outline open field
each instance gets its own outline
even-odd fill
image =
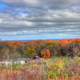
[[[1,67],[0,70],[0,80],[80,80],[80,57],[69,58],[67,57],[54,57],[50,59],[48,59],[32,60],[28,62],[23,65],[19,64],[6,66],[7,67]]]

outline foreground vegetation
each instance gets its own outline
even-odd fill
[[[48,66],[48,78],[53,80],[57,80],[55,79],[60,80],[80,80],[80,58],[79,57],[75,57],[72,59],[67,57],[63,57],[59,58],[60,57],[53,59],[49,60],[48,64],[47,62]]]
[[[23,65],[19,64],[14,65],[14,64],[10,66],[11,65],[4,67],[0,68],[0,80],[80,80],[80,57],[68,58],[70,57],[54,57],[50,59],[39,59],[31,60],[24,64]]]

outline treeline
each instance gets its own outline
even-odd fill
[[[70,56],[68,57],[80,56],[80,40],[78,39],[76,40],[47,40],[41,41],[43,40],[36,41],[22,42],[0,42],[0,60],[6,59],[10,59],[23,58],[29,58],[27,57],[31,58],[35,58],[35,56],[37,56],[45,58],[49,58],[53,56]]]

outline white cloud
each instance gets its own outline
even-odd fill
[[[75,10],[73,11],[72,7],[73,8],[74,8],[73,6],[80,3],[80,1],[78,0],[73,0],[75,1],[71,0],[1,0],[3,1],[10,4],[14,4],[8,8],[9,12],[10,11],[12,12],[2,13],[0,11],[0,32],[2,31],[7,33],[9,30],[11,34],[10,35],[14,34],[14,33],[11,32],[15,32],[15,33],[16,36],[16,31],[20,31],[20,33],[23,33],[23,31],[27,32],[25,33],[26,34],[30,32],[31,35],[33,35],[33,33],[38,34],[37,38],[39,35],[40,34],[46,34],[45,36],[47,37],[47,34],[56,33],[55,32],[60,34],[61,33],[67,33],[65,34],[69,33],[72,33],[73,35],[77,32],[79,32],[80,28],[80,13]],[[17,4],[19,4],[21,4],[19,5],[25,4],[25,7],[21,6],[18,6]],[[78,11],[79,8],[79,4],[75,9],[77,8]],[[80,33],[77,33],[76,35],[80,34]],[[17,6],[12,6],[14,5],[15,5]],[[30,31],[28,32],[26,31]]]
[[[29,17],[31,16],[24,16],[23,18],[24,12],[23,15],[18,15],[17,17],[9,15],[10,14],[0,14],[0,26],[1,28],[3,24],[4,27],[14,27],[25,26],[27,28],[28,27],[32,27],[47,26],[51,26],[57,24],[61,24],[59,23],[64,24],[62,23],[67,24],[79,24],[80,20],[80,14],[79,13],[68,10],[55,10],[57,11],[52,10],[48,10],[48,12],[46,11],[44,12],[46,13],[40,16],[37,16],[37,17],[33,15],[34,16]]]
[[[59,24],[59,21],[62,21],[62,23],[65,22],[70,22],[68,23],[73,22],[80,22],[80,13],[69,10],[64,10],[66,9],[62,10],[51,10],[45,11],[45,13],[44,14],[40,16],[36,16],[35,18],[35,16],[27,17],[24,19],[29,20],[34,22],[58,22]],[[36,23],[36,24],[37,24],[38,23]]]
[[[26,3],[32,5],[39,5],[41,0],[22,0]]]
[[[76,4],[80,4],[80,0],[0,0],[7,3],[13,3],[22,4],[26,3],[24,4],[29,4],[30,6],[34,6],[32,5],[36,6],[37,4],[37,6],[41,4],[43,4],[41,6],[45,4],[47,4],[47,6],[51,6],[49,5],[54,6],[63,6]]]
[[[22,1],[20,0],[0,0],[7,3],[20,3]]]
[[[3,21],[0,17],[0,23],[4,22]]]

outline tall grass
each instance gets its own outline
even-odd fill
[[[48,79],[46,71],[46,64],[41,61],[42,62],[38,63],[34,60],[31,60],[31,61],[23,65],[19,64],[15,64],[17,65],[13,64],[11,67],[10,65],[6,67],[7,66],[2,67],[0,70],[0,80],[47,80]]]
[[[2,67],[0,67],[0,80],[80,80],[80,57],[68,58],[70,57],[54,57],[51,59],[47,59],[35,60],[31,60],[24,64],[25,65],[17,64],[15,65],[14,63],[11,67],[10,65],[6,67],[2,65]]]

